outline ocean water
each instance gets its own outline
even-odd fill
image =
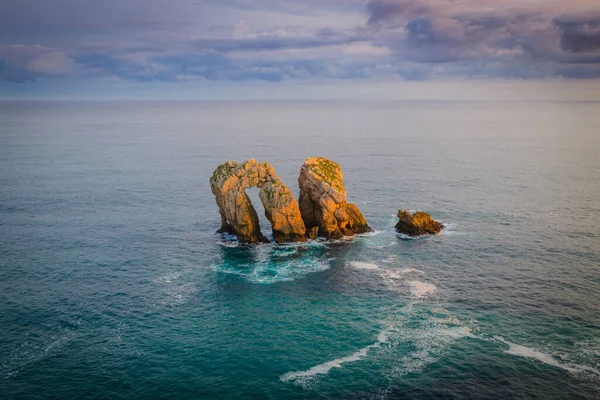
[[[132,399],[136,398],[221,399],[392,399],[474,398],[600,399],[600,103],[437,102],[295,102],[248,103],[0,102],[0,398],[5,399]],[[224,160],[267,160],[296,194],[299,168],[306,157],[323,155],[342,165],[349,200],[359,205],[375,232],[334,242],[313,241],[304,244],[244,246],[215,234],[221,220],[207,181],[215,167]],[[393,230],[398,208],[427,211],[448,226],[439,236],[414,239],[398,236]],[[255,191],[249,191],[259,213],[264,213]],[[263,233],[271,233],[263,215]]]

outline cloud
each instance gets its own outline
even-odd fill
[[[231,81],[257,80],[271,82],[319,79],[383,79],[401,77],[407,80],[482,78],[508,78],[533,79],[547,77],[600,78],[600,9],[596,0],[406,0],[182,0],[175,3],[167,0],[10,0],[0,7],[0,35],[4,43],[0,48],[0,80],[19,82],[68,76],[80,80],[108,78],[125,81],[148,82],[178,82],[192,80]]]
[[[386,75],[406,75],[408,80],[418,79],[416,70],[412,72],[408,70],[400,72],[396,67],[388,65],[380,65],[376,62],[365,60],[330,60],[326,61],[319,59],[265,60],[231,58],[219,53],[213,52],[202,54],[172,54],[140,59],[131,59],[98,53],[82,54],[75,58],[76,62],[88,71],[92,71],[99,76],[114,76],[121,79],[142,82],[156,81],[163,82],[177,82],[198,79],[213,81],[246,81],[251,80],[273,82],[280,82],[286,79],[300,79],[320,78],[343,79],[371,78]],[[420,77],[424,76],[421,72]]]
[[[600,10],[596,16],[582,15],[565,15],[556,17],[553,21],[554,25],[560,30],[561,36],[560,42],[563,49],[567,51],[576,53],[585,52],[593,52],[600,51]]]
[[[212,51],[224,54],[234,52],[255,52],[281,50],[314,48],[335,46],[342,44],[350,44],[355,42],[364,41],[366,38],[362,36],[355,36],[337,35],[333,33],[329,34],[320,31],[312,36],[285,36],[274,34],[266,34],[251,36],[247,36],[243,38],[221,38],[199,39],[190,42],[196,50],[208,52]]]
[[[549,1],[544,4],[536,1],[522,2],[509,1],[501,2],[484,0],[478,1],[457,0],[452,2],[437,0],[372,0],[367,3],[368,17],[368,26],[376,33],[380,43],[388,47],[397,58],[420,63],[461,63],[454,69],[471,70],[467,75],[479,75],[487,69],[486,76],[519,77],[523,78],[550,76],[588,77],[596,75],[596,70],[600,70],[600,17],[589,17],[598,14],[598,6],[594,1],[582,0],[572,3]],[[588,10],[574,15],[572,10]],[[584,68],[578,64],[588,64]]]
[[[428,14],[432,11],[426,2],[422,2],[410,0],[405,1],[389,0],[372,0],[367,3],[367,8],[369,15],[368,24],[372,26],[379,24],[386,24],[402,17],[407,19],[420,17]]]
[[[59,52],[37,45],[24,45],[19,44],[0,46],[0,79],[18,82],[32,80],[37,76],[66,76],[72,74],[76,71],[77,67],[73,60],[68,56]]]

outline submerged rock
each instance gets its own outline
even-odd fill
[[[306,229],[302,219],[297,200],[289,189],[275,173],[273,167],[266,162],[260,163],[253,159],[240,164],[231,160],[218,166],[210,180],[211,189],[215,197],[221,217],[221,227],[218,232],[226,232],[236,235],[240,241],[245,243],[268,242],[267,238],[261,233],[258,216],[245,189],[251,187],[256,187],[260,188],[259,196],[265,210],[265,215],[272,225],[273,235],[276,242],[280,243],[306,240],[305,234]]]
[[[300,194],[299,198],[300,210],[304,223],[313,235],[317,234],[326,238],[338,238],[371,231],[364,216],[355,205],[346,202],[346,192],[343,183],[343,177],[340,165],[323,157],[307,158],[301,168],[299,179]],[[318,226],[318,231],[313,230]]]
[[[318,225],[306,230],[306,237],[309,239],[317,239],[319,230],[319,229]]]
[[[395,227],[398,232],[412,236],[417,236],[429,234],[437,234],[445,227],[440,223],[432,219],[428,213],[422,212],[416,212],[413,214],[403,210],[399,210],[397,215],[399,220]]]

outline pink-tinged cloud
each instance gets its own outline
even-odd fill
[[[283,81],[321,78],[340,79],[367,79],[400,76],[406,79],[428,79],[434,77],[500,77],[537,78],[557,76],[600,78],[600,3],[596,0],[502,0],[182,0],[174,2],[166,0],[8,0],[0,6],[0,80],[20,81],[70,75],[76,79],[95,79],[103,77],[150,82],[198,79],[239,81],[250,80]]]

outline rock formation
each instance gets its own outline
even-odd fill
[[[300,192],[299,201],[302,218],[309,231],[309,237],[318,235],[327,238],[338,238],[371,231],[363,215],[355,205],[346,202],[346,194],[340,165],[323,157],[307,158],[301,168],[299,179]]]
[[[445,227],[440,223],[432,219],[430,215],[424,212],[416,212],[413,214],[403,210],[399,210],[398,215],[399,221],[395,227],[398,232],[412,236],[418,236],[428,234],[437,234]]]
[[[269,242],[261,233],[257,213],[244,190],[256,186],[260,189],[259,196],[265,210],[265,215],[272,225],[274,240],[279,243],[306,240],[306,229],[300,213],[298,203],[290,190],[275,173],[273,168],[266,162],[260,163],[252,159],[240,164],[231,160],[218,166],[210,180],[211,190],[215,196],[221,217],[221,228],[218,232],[226,232],[236,235],[240,241],[246,243]]]

